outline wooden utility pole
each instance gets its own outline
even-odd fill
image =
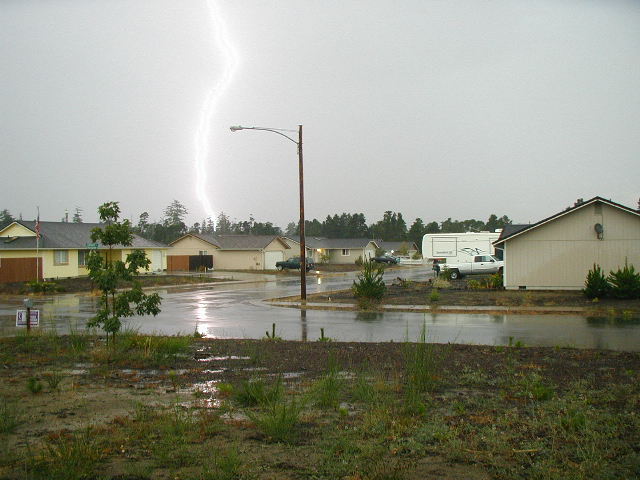
[[[299,226],[300,238],[300,262],[301,298],[301,302],[305,303],[307,298],[306,291],[306,275],[307,271],[306,252],[305,229],[304,200],[304,186],[303,163],[303,136],[302,132],[303,126],[299,124],[297,147],[298,145],[299,167],[299,184],[300,206],[300,222]]]

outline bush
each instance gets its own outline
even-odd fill
[[[607,281],[611,284],[611,293],[615,298],[626,299],[635,299],[640,298],[640,273],[636,272],[633,265],[629,266],[625,260],[625,265],[623,269],[619,269],[615,272],[611,271]]]
[[[58,291],[62,291],[55,282],[51,282],[41,281],[43,282],[35,281],[26,282],[26,291],[34,293],[54,293]]]
[[[430,293],[429,300],[431,302],[437,302],[440,300],[440,296],[439,292],[437,288],[433,288]]]
[[[440,272],[439,277],[447,281],[450,281],[451,279],[451,270],[447,268],[445,268]]]
[[[495,289],[502,289],[504,285],[503,284],[503,274],[500,272],[492,275],[488,278],[487,283],[488,288]]]
[[[381,300],[386,290],[386,287],[383,280],[384,267],[369,260],[363,261],[363,271],[353,283],[352,290],[355,297],[357,298],[364,297],[362,298]]]
[[[594,264],[592,269],[590,269],[587,275],[585,283],[585,287],[582,291],[585,296],[590,299],[597,298],[601,298],[606,296],[610,290],[610,286],[599,265]]]

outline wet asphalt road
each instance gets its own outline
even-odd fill
[[[320,329],[324,328],[325,335],[339,341],[398,341],[418,339],[422,326],[426,324],[429,341],[494,345],[503,345],[518,341],[531,346],[568,346],[640,351],[640,320],[617,321],[609,319],[588,319],[578,315],[500,315],[478,314],[431,314],[400,312],[368,313],[345,311],[304,311],[267,305],[262,300],[300,294],[299,277],[253,274],[228,274],[247,283],[223,284],[200,287],[157,289],[163,298],[162,311],[157,317],[137,317],[128,320],[128,325],[143,332],[171,334],[199,332],[209,337],[240,338],[262,338],[275,322],[277,335],[285,339],[298,340],[317,340],[320,336]],[[71,294],[36,298],[34,308],[40,309],[43,326],[65,334],[71,328],[82,329],[95,310],[98,298]],[[350,288],[356,273],[344,275],[317,276],[312,275],[307,278],[308,293]],[[0,335],[15,335],[15,312],[21,305],[22,297],[6,297],[0,300]],[[402,267],[387,271],[384,278],[389,282],[396,277],[423,280],[432,274],[427,267]]]

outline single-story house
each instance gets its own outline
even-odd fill
[[[498,248],[503,248],[505,265],[504,270],[504,284],[506,289],[539,289],[578,290],[583,289],[587,273],[597,263],[606,274],[627,264],[640,268],[640,212],[628,207],[600,197],[595,197],[589,200],[526,227],[503,236],[493,244]]]
[[[354,264],[359,258],[363,259],[375,257],[375,250],[379,247],[375,241],[366,238],[344,239],[334,239],[315,237],[305,238],[305,242],[309,257],[316,263],[345,264]],[[288,238],[287,240],[296,245],[297,249],[295,256],[299,256],[299,240],[292,239]]]
[[[189,233],[170,243],[171,250],[168,256],[168,271],[194,270],[194,265],[203,266],[210,268],[228,270],[266,270],[275,269],[275,263],[299,254],[283,237],[275,235],[216,235]]]
[[[99,244],[94,244],[91,240],[91,230],[96,227],[105,227],[101,223],[76,223],[39,221],[40,239],[36,233],[36,221],[20,221],[11,223],[0,231],[0,283],[44,279],[68,278],[88,275],[87,261],[90,250],[95,249],[104,254],[109,248]],[[112,260],[125,260],[127,255],[135,249],[143,250],[152,262],[149,271],[163,271],[166,267],[167,245],[134,235],[132,246],[117,246],[112,249],[111,256]]]
[[[418,247],[414,242],[408,241],[389,241],[375,240],[376,244],[388,254],[395,256],[401,255],[399,252],[407,249],[407,253],[402,254],[411,257],[418,252]]]

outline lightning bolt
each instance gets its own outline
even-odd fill
[[[208,217],[215,219],[214,211],[205,190],[207,183],[206,161],[210,152],[212,122],[216,107],[222,96],[229,86],[235,74],[238,64],[238,57],[228,35],[225,22],[214,0],[206,0],[207,9],[212,26],[212,36],[213,43],[219,51],[223,60],[223,70],[217,82],[209,89],[202,105],[199,124],[196,132],[195,141],[196,194]]]

